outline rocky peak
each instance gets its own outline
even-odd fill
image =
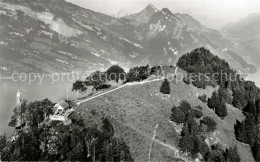
[[[163,8],[162,11],[163,14],[172,15],[173,13],[167,8]]]
[[[146,6],[148,7],[145,8],[145,10],[149,10],[155,13],[156,12],[158,12],[158,10],[154,5],[150,4]]]

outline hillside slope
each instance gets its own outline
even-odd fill
[[[248,51],[247,59],[248,59],[258,65],[258,60],[260,59],[259,55],[260,47],[260,30],[259,32],[260,24],[260,12],[256,13],[253,13],[243,18],[237,22],[233,23],[227,25],[222,28],[222,32],[229,38],[241,46],[246,50]]]
[[[235,139],[233,125],[237,119],[241,121],[245,118],[241,111],[228,105],[228,115],[223,121],[215,114],[213,110],[209,109],[206,104],[201,102],[196,96],[206,93],[209,98],[214,90],[212,87],[207,87],[205,90],[196,88],[192,85],[188,85],[183,82],[178,82],[178,84],[174,81],[171,82],[171,93],[169,97],[163,97],[159,91],[162,81],[148,83],[123,87],[122,89],[110,93],[103,96],[84,103],[77,109],[77,113],[81,114],[85,120],[86,124],[90,125],[95,124],[99,125],[103,117],[109,117],[115,129],[116,136],[123,138],[126,142],[130,149],[132,156],[135,160],[150,160],[157,161],[173,160],[174,159],[191,160],[191,157],[186,156],[179,152],[179,156],[175,156],[176,150],[174,149],[179,149],[178,145],[179,133],[178,125],[170,121],[171,111],[173,105],[179,105],[181,100],[186,100],[194,107],[198,105],[202,106],[204,116],[211,116],[217,123],[217,130],[208,137],[208,140],[212,143],[216,142],[220,143],[225,147],[237,145],[240,156],[242,161],[254,161],[250,150],[250,146],[242,144]],[[151,152],[150,150],[151,142],[152,143]],[[154,142],[152,142],[155,134]]]

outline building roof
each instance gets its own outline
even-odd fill
[[[63,100],[57,103],[57,104],[64,108],[65,108],[69,107],[68,103],[67,103]]]

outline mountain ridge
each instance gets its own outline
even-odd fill
[[[225,58],[230,61],[232,66],[237,67],[242,71],[254,71],[253,67],[244,62],[239,61],[233,57],[240,57],[236,55],[229,56],[221,51],[228,47],[214,43],[223,40],[213,33],[213,39],[206,38],[192,28],[184,24],[179,17],[166,8],[159,12],[154,6],[148,5],[145,9],[128,19],[124,17],[118,19],[104,14],[86,9],[64,1],[48,1],[44,0],[40,1],[23,0],[19,1],[1,1],[0,10],[1,26],[0,30],[1,38],[0,49],[5,52],[1,53],[0,69],[1,75],[8,76],[15,71],[28,73],[35,71],[43,73],[78,71],[90,71],[96,69],[104,69],[114,64],[119,64],[127,69],[133,65],[149,64],[153,65],[158,64],[170,64],[174,65],[179,56],[198,47],[203,46],[215,49],[217,55],[221,55]],[[147,39],[152,33],[157,34],[153,38]],[[160,13],[160,22],[154,17]],[[166,12],[172,16],[167,17]]]

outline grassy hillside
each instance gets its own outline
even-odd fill
[[[226,147],[237,145],[241,160],[244,161],[253,161],[249,145],[245,145],[239,142],[235,139],[234,128],[234,124],[237,118],[240,121],[244,119],[244,116],[240,110],[228,105],[228,115],[222,120],[212,111],[214,110],[208,108],[206,104],[200,101],[197,97],[199,95],[206,94],[209,98],[213,91],[218,88],[206,87],[206,89],[199,89],[193,86],[192,84],[188,85],[183,82],[179,82],[177,85],[175,81],[171,81],[171,93],[168,97],[164,96],[159,92],[161,84],[163,80],[144,84],[128,86],[118,90],[84,103],[77,109],[76,113],[82,114],[83,117],[86,123],[90,125],[95,124],[100,125],[101,119],[105,117],[109,118],[115,129],[116,136],[123,138],[126,142],[130,149],[132,156],[135,160],[150,160],[164,160],[171,160],[179,158],[186,160],[190,157],[182,156],[175,156],[176,151],[175,148],[178,149],[178,144],[179,134],[176,130],[176,124],[170,121],[171,111],[173,105],[179,105],[181,100],[186,100],[194,107],[201,105],[204,116],[211,116],[217,123],[217,130],[208,137],[209,143],[219,142]],[[153,135],[155,139],[153,142]],[[158,125],[157,129],[154,128]]]

